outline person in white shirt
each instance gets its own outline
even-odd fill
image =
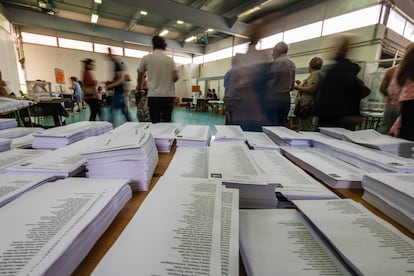
[[[141,89],[143,80],[145,74],[147,77],[147,86],[148,90],[147,94],[148,106],[150,111],[150,115],[152,123],[163,122],[171,122],[171,118],[175,97],[175,83],[178,79],[178,74],[173,59],[169,57],[164,53],[167,45],[164,39],[159,36],[154,36],[152,39],[153,49],[152,53],[143,57],[140,63],[138,70],[137,90],[141,93],[145,93],[144,89]]]

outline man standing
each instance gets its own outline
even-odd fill
[[[148,94],[147,92],[148,106],[150,110],[150,115],[152,123],[163,122],[171,122],[171,118],[175,96],[175,83],[178,79],[178,74],[173,59],[169,57],[164,53],[167,45],[164,39],[159,36],[154,36],[152,39],[153,49],[153,53],[143,57],[138,68],[138,72],[137,91],[138,89],[140,94],[145,92],[141,89],[144,75],[146,74],[147,78]]]
[[[296,67],[293,61],[287,57],[288,45],[283,42],[278,42],[273,49],[273,58],[274,60],[270,68],[270,79],[267,94],[267,106],[266,111],[270,125],[283,126],[287,126],[288,116],[291,104],[290,91],[293,90],[295,82],[295,73]]]

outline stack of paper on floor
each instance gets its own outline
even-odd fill
[[[255,150],[249,152],[262,172],[263,176],[266,180],[266,182],[275,184],[278,198],[280,199],[278,203],[286,204],[286,202],[282,202],[281,199],[293,200],[298,199],[337,199],[338,196],[300,168],[296,166],[278,152],[268,151],[253,151]]]
[[[294,163],[327,185],[333,188],[362,189],[361,183],[363,176],[366,172],[350,164],[333,157],[315,148],[282,147],[281,150],[286,157]]]
[[[378,276],[382,275],[386,276],[393,275],[409,275],[413,273],[414,240],[406,236],[393,226],[370,212],[360,204],[351,199],[344,199],[340,200],[293,201],[317,230],[336,251],[354,272],[354,275],[374,275]]]
[[[151,133],[141,128],[136,128],[132,124],[127,127],[116,129],[104,135],[99,136],[95,144],[81,154],[87,159],[87,176],[93,178],[127,178],[131,180],[130,185],[134,191],[147,191],[153,174],[158,163],[158,154],[154,139]]]
[[[0,220],[7,223],[2,223],[2,236],[0,240],[0,265],[4,274],[13,275],[70,275],[91,249],[132,195],[130,188],[127,184],[129,180],[117,179],[106,179],[69,178],[52,182],[46,183],[31,191],[23,194],[19,198],[0,208]]]
[[[365,175],[362,181],[364,192],[363,199],[380,210],[394,220],[404,226],[414,234],[414,174],[381,174],[377,173],[375,174],[369,174]]]
[[[39,174],[51,174],[62,177],[73,176],[80,176],[84,175],[85,171],[86,159],[81,154],[89,150],[96,144],[98,137],[94,136],[95,137],[90,137],[77,142],[46,153],[41,156],[33,158],[29,160],[7,168],[5,172],[12,173]]]
[[[2,152],[10,150],[11,146],[11,144],[12,140],[10,139],[4,139],[0,138],[0,152]]]
[[[41,133],[34,134],[35,139],[32,146],[33,148],[48,149],[56,149],[73,143],[79,141],[88,137],[99,135],[110,131],[113,127],[111,123],[104,121],[83,121],[63,126],[51,128],[46,130]]]
[[[281,146],[304,146],[308,147],[311,146],[311,139],[308,138],[302,134],[283,126],[263,126],[262,128],[264,133],[268,135],[274,142]]]
[[[8,119],[10,118],[0,118],[0,130],[2,129],[15,128],[17,127],[17,123],[16,119],[12,118]]]
[[[240,210],[240,252],[245,268],[247,275],[352,275],[331,250],[308,224],[300,213],[295,210],[271,209],[266,210]]]
[[[22,149],[11,149],[7,151],[5,151],[0,153],[0,172],[4,172],[6,168],[11,167],[18,164],[24,163],[29,160],[36,157],[40,156],[50,151],[48,150],[44,150]]]
[[[246,138],[242,129],[239,125],[215,125],[216,133],[214,140],[215,141],[246,141]]]
[[[172,159],[163,175],[167,176],[178,177],[203,178],[208,179],[208,147],[180,147],[175,149],[176,150]]]
[[[1,181],[0,182],[0,207],[14,200],[24,193],[29,191],[45,183],[46,182],[53,181],[57,178],[51,175],[36,175],[14,174],[5,174],[1,173],[0,176]]]
[[[127,226],[94,270],[91,275],[239,275],[238,199],[237,190],[224,189],[219,182],[204,179],[188,178],[170,178],[161,177],[156,185],[149,194]]]
[[[181,125],[180,123],[158,123],[154,124],[150,124],[148,128],[155,140],[155,143],[159,152],[170,152],[175,139],[177,133],[179,132]]]
[[[251,152],[243,141],[219,142],[214,141],[210,145],[209,150],[208,170],[210,179],[215,179],[221,181],[226,187],[239,189],[240,201],[240,208],[277,208],[277,201],[275,190],[277,184],[269,183],[262,169],[258,166],[250,153]]]
[[[259,150],[273,150],[280,151],[280,146],[279,146],[274,142],[263,132],[242,131],[247,141],[248,146],[252,149]]]
[[[368,172],[394,172],[409,173],[414,172],[414,159],[406,158],[369,148],[350,142],[324,137],[321,135],[313,135],[312,140],[313,146],[334,157],[358,167]]]
[[[211,138],[211,134],[210,127],[207,125],[186,125],[177,135],[176,137],[177,147],[196,147],[208,146],[210,142]]]

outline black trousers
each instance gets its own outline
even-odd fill
[[[94,98],[88,98],[90,99],[85,99],[85,100],[90,107],[90,114],[89,121],[96,121],[96,116],[99,115],[99,116],[102,121],[101,115],[101,111],[99,103],[99,100]]]
[[[410,100],[401,102],[401,126],[400,130],[399,137],[404,139],[414,141],[414,99]]]
[[[150,115],[152,123],[163,122],[171,122],[171,118],[174,102],[175,97],[148,97],[148,105],[150,113]]]

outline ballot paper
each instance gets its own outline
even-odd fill
[[[77,177],[65,179],[46,183],[31,191],[23,194],[19,198],[0,208],[0,218],[3,222],[0,243],[0,268],[3,275],[70,275],[81,262],[115,217],[132,195],[131,189],[127,184],[129,180],[121,179],[90,179]]]
[[[392,225],[373,214],[360,204],[350,199],[342,199],[338,200],[309,200],[293,201],[298,208],[304,214],[321,236],[325,238],[330,245],[354,271],[358,275],[374,275],[378,276],[401,275],[410,275],[414,273],[414,268],[413,264],[414,256],[414,240],[404,235]]]
[[[279,146],[274,142],[263,132],[243,131],[243,133],[247,140],[247,143],[251,149],[260,150],[274,150],[278,151],[280,150],[280,146]]]
[[[116,129],[107,134],[97,137],[96,143],[82,153],[83,157],[87,160],[86,166],[87,172],[87,176],[93,178],[127,178],[131,180],[130,185],[134,191],[147,191],[156,167],[158,163],[158,154],[154,139],[151,133],[141,128],[136,128],[132,125],[120,129]]]
[[[11,146],[11,144],[12,140],[10,139],[4,139],[0,138],[0,152],[2,152],[10,150]]]
[[[99,135],[112,130],[113,127],[111,123],[104,121],[82,121],[75,123],[57,127],[51,128],[45,130],[41,133],[34,134],[35,139],[33,143],[33,148],[46,149],[56,149],[73,143],[79,141],[88,137]]]
[[[93,271],[92,275],[212,275],[239,275],[238,266],[238,220],[237,191],[224,190],[219,182],[204,179],[186,178],[170,178],[161,177],[120,236]]]
[[[380,210],[391,218],[407,228],[410,232],[414,233],[414,174],[396,174],[398,173],[386,174],[374,173],[364,175],[362,182],[364,190],[363,199]]]
[[[24,193],[29,191],[39,186],[46,182],[52,181],[56,179],[53,175],[32,175],[12,174],[8,174],[0,173],[0,207],[14,200]]]
[[[282,147],[281,150],[286,157],[306,171],[327,185],[333,188],[360,189],[362,188],[361,183],[363,176],[367,172],[329,155],[322,151],[312,148]]]
[[[95,145],[97,140],[97,136],[93,136],[55,150],[46,152],[45,154],[17,164],[6,169],[6,173],[45,174],[52,174],[56,176],[66,177],[69,176],[78,176],[84,174],[86,159],[81,154],[85,152]]]
[[[29,100],[24,100],[16,99],[9,97],[1,97],[0,100],[0,113],[2,113],[14,111],[25,108],[32,105],[36,104],[37,103]],[[10,124],[14,127],[17,126],[17,122],[14,118],[12,119],[1,119],[0,122],[0,129],[5,128],[9,128],[7,127],[2,127],[10,122],[4,123],[2,123],[7,121],[5,120],[12,120],[15,122]]]
[[[148,130],[152,135],[154,137],[156,146],[157,146],[158,152],[170,152],[176,136],[178,132],[179,132],[181,128],[181,124],[179,123],[158,123],[154,124],[149,124],[148,126]]]
[[[175,176],[195,178],[208,178],[208,147],[180,147],[176,149],[176,150],[172,159],[163,175],[167,177],[168,176]]]
[[[286,127],[280,126],[263,126],[262,128],[264,133],[268,135],[274,142],[281,146],[303,146],[307,147],[311,146],[311,139],[308,138],[302,134],[295,131]]]
[[[246,141],[246,138],[242,129],[239,125],[215,125],[216,132],[214,140],[217,141]]]
[[[0,118],[0,130],[3,129],[16,128],[17,126],[17,122],[15,118]],[[0,98],[0,112],[2,112],[1,109],[1,105],[3,100],[5,100],[5,98]]]
[[[44,129],[43,128],[35,127],[14,127],[16,128],[12,128],[4,129],[0,130],[0,138],[5,139],[11,139],[20,137],[25,136],[29,134],[36,133],[40,133],[44,131]]]
[[[205,147],[209,145],[211,138],[211,134],[210,127],[207,125],[186,125],[181,131],[177,133],[176,138],[176,143],[177,147],[197,147],[195,146],[201,147]]]
[[[23,149],[10,149],[10,150],[2,152],[0,152],[0,172],[5,172],[5,169],[24,162],[36,157],[38,157],[50,151],[48,150],[43,150]]]
[[[247,275],[352,275],[348,269],[307,223],[300,213],[295,210],[279,209],[258,209],[254,210],[240,210],[240,251]]]

